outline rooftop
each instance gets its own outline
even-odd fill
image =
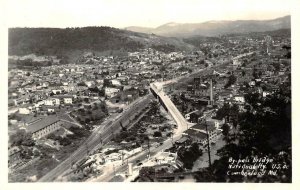
[[[190,128],[191,129],[185,130],[187,131],[183,132],[190,136],[200,138],[198,139],[202,140],[207,138],[207,135],[204,133],[197,131],[194,130]]]
[[[45,128],[45,127],[50,125],[59,121],[59,119],[55,116],[50,116],[46,117],[42,119],[37,120],[36,122],[32,122],[29,126],[28,124],[27,130],[32,133],[33,133],[42,129]]]
[[[206,131],[206,127],[205,124],[199,123],[198,123],[190,128],[195,129]],[[210,122],[208,121],[206,122],[207,126],[207,130],[210,131],[214,131],[216,129],[214,125],[214,122]]]

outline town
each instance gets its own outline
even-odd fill
[[[238,133],[242,114],[260,112],[264,114],[276,112],[271,106],[266,106],[269,97],[283,95],[285,102],[291,102],[291,39],[285,30],[272,32],[224,35],[217,37],[208,37],[199,42],[193,41],[198,50],[165,52],[148,48],[118,56],[113,55],[107,56],[98,55],[93,52],[85,52],[76,62],[66,63],[60,56],[40,56],[33,54],[25,56],[9,56],[9,63],[15,66],[9,69],[8,113],[9,149],[9,182],[61,181],[125,181],[146,182],[202,181],[200,173],[211,167],[215,161],[221,159],[219,149],[232,142],[230,138]],[[27,66],[20,66],[23,62]]]

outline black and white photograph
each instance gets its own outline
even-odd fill
[[[202,183],[293,183],[294,154],[297,149],[292,142],[298,138],[293,135],[296,126],[292,125],[292,102],[292,75],[297,75],[294,69],[292,30],[293,31],[292,0],[141,0],[72,0],[13,0],[5,2],[7,45],[6,69],[3,69],[7,87],[3,93],[5,123],[1,125],[5,130],[2,135],[5,140],[5,155],[7,183],[37,183],[92,182],[101,186],[101,182],[160,183],[195,183],[200,187]]]

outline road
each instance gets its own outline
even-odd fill
[[[167,84],[165,83],[162,84],[158,83],[151,83],[150,86],[157,94],[162,100],[165,104],[168,110],[168,114],[169,112],[177,124],[177,128],[174,132],[173,137],[173,141],[172,139],[168,139],[164,141],[162,145],[157,147],[151,147],[150,150],[150,156],[152,156],[163,150],[167,149],[171,147],[172,147],[172,141],[175,142],[175,141],[180,139],[183,132],[188,129],[188,124],[185,119],[170,99],[162,90],[164,84]],[[127,165],[125,164],[120,164],[118,165],[114,165],[114,167],[113,168],[109,167],[105,168],[103,174],[92,181],[104,181],[106,182],[110,180],[114,177],[113,173],[124,173],[127,169]],[[148,156],[148,150],[144,150],[144,151],[130,158],[128,158],[128,162],[133,163],[133,166],[137,164],[136,162],[139,160],[146,160]]]
[[[114,172],[115,174],[120,173],[125,173],[126,170],[127,172],[127,158],[124,162],[123,166],[122,163],[117,164],[116,163],[112,169],[112,167],[108,167],[104,168],[104,173],[100,176],[90,181],[99,182],[107,182],[111,180],[114,176]],[[128,158],[128,163],[132,163],[134,167],[135,166],[138,164],[138,161],[146,160],[148,157],[148,149],[145,149],[145,150],[132,157]],[[159,152],[161,151],[169,148],[172,147],[172,141],[171,139],[167,139],[161,146],[157,147],[151,147],[150,150],[150,157],[155,155]],[[177,136],[176,139],[174,136],[173,141],[179,140],[180,136]]]
[[[101,126],[95,129],[92,133],[78,149],[66,159],[52,170],[38,180],[40,182],[49,182],[54,181],[66,171],[70,168],[72,164],[77,162],[84,158],[91,151],[96,148],[99,144],[103,144],[109,141],[113,136],[115,134],[121,129],[120,121],[124,120],[133,119],[134,116],[143,109],[144,109],[151,100],[150,99],[151,95],[150,94],[138,99],[130,104],[123,112],[116,116],[111,117],[104,122],[103,122]]]
[[[175,136],[179,136],[183,133],[182,132],[188,129],[188,124],[185,119],[177,108],[167,95],[163,92],[163,85],[159,83],[151,83],[150,86],[153,91],[159,96],[164,103],[167,108],[168,112],[172,117],[175,121],[178,127],[174,134],[173,133],[174,138]]]

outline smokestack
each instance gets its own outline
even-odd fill
[[[210,104],[213,105],[213,89],[212,78],[210,81]]]

